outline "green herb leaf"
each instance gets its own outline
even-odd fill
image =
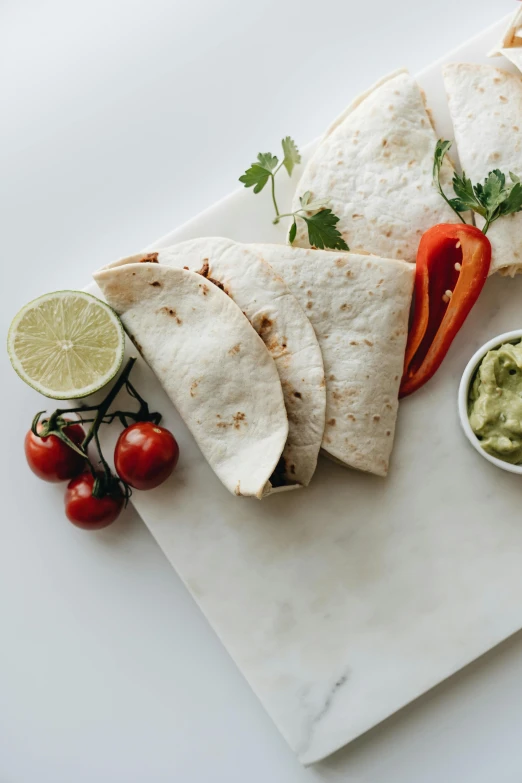
[[[506,199],[499,205],[500,216],[503,216],[517,212],[522,210],[522,185],[519,180],[512,186]]]
[[[287,171],[289,176],[291,176],[295,165],[299,164],[301,161],[301,156],[297,147],[293,139],[289,136],[288,136],[281,140],[284,155],[283,164]]]
[[[310,246],[321,249],[328,248],[328,249],[349,250],[348,246],[335,226],[339,222],[339,218],[329,209],[324,209],[311,216],[301,216],[303,220],[307,223]]]
[[[310,191],[306,191],[299,199],[302,209],[308,211],[314,211],[328,206],[331,200],[327,198],[312,200],[312,194]]]
[[[458,216],[461,221],[465,224],[465,221],[459,213],[463,211],[467,211],[468,207],[461,209],[466,200],[461,198],[457,199],[449,199],[444,192],[440,179],[440,174],[444,159],[452,145],[451,141],[439,139],[436,144],[434,156],[433,171],[433,176],[434,184],[442,197]]]
[[[294,216],[294,220],[290,229],[288,238],[290,244],[293,244],[294,240],[295,240],[297,231],[297,227],[295,218]]]
[[[452,182],[454,191],[458,199],[449,200],[450,205],[458,212],[464,211],[473,210],[485,217],[486,211],[481,200],[481,196],[475,190],[470,179],[466,177],[464,171],[462,177],[455,173]],[[452,202],[456,202],[455,206]]]
[[[264,188],[278,163],[278,158],[270,153],[259,153],[256,162],[252,163],[250,168],[246,170],[244,174],[238,180],[243,183],[246,188],[250,187],[254,188],[253,192],[257,194]]]
[[[433,170],[433,178],[436,185],[440,187],[440,171],[445,157],[452,145],[452,142],[447,140],[438,140],[435,148]]]
[[[444,158],[451,146],[449,141],[439,140],[436,145],[434,156],[433,174],[435,184],[441,195],[462,221],[461,212],[472,210],[483,217],[485,221],[483,231],[485,235],[491,224],[500,217],[522,211],[522,184],[519,176],[510,171],[509,175],[511,182],[506,184],[506,175],[498,169],[490,171],[484,182],[473,185],[470,179],[463,173],[462,178],[455,172],[452,182],[456,198],[448,198],[443,191],[440,181],[440,172]]]

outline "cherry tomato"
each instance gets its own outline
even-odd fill
[[[90,472],[85,472],[70,481],[65,492],[65,510],[67,518],[77,527],[87,530],[97,530],[108,526],[116,520],[124,506],[124,496],[119,486],[115,486],[110,493],[100,498],[94,497],[92,493],[94,478]]]
[[[85,467],[85,460],[56,436],[39,437],[29,430],[25,437],[24,446],[27,462],[32,471],[40,478],[49,482],[58,482],[70,479],[82,472]],[[85,436],[84,431],[80,424],[73,423],[64,430],[66,435],[77,445],[81,444]],[[39,422],[37,429],[41,432],[42,426]]]
[[[147,490],[157,487],[168,478],[176,466],[179,455],[179,447],[173,435],[166,429],[150,422],[138,422],[125,429],[120,435],[115,448],[115,464],[116,470],[121,479],[133,488],[140,490]]]

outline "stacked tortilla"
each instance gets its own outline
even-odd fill
[[[256,330],[265,341],[266,352],[279,372],[290,429],[287,445],[282,452],[284,484],[307,484],[315,467],[319,447],[340,463],[385,477],[393,442],[413,283],[413,265],[372,256],[269,245],[242,245],[217,237],[186,242],[158,251],[152,264],[146,255],[127,258],[95,274],[96,281],[177,406],[192,429],[194,402],[185,393],[197,377],[209,387],[208,371],[199,370],[195,360],[185,381],[179,382],[180,362],[173,371],[165,360],[162,346],[182,339],[174,320],[164,321],[164,308],[180,311],[176,292],[169,287],[166,299],[163,293],[169,274],[199,276],[202,283],[226,299],[234,299],[238,331]],[[232,373],[229,344],[207,338],[210,353]],[[248,364],[249,377],[230,378],[230,384],[241,384],[238,393],[248,397],[257,386],[256,369]],[[204,418],[209,437],[237,438],[237,432],[216,429],[222,424],[213,412]],[[195,317],[204,330],[208,312],[198,307]],[[217,400],[207,391],[204,404],[212,412]],[[206,436],[194,427],[193,431],[204,453]],[[262,416],[265,430],[273,428],[272,413]],[[128,285],[139,291],[129,296]],[[237,345],[244,345],[238,333]],[[215,320],[207,328],[216,329]]]
[[[205,457],[226,486],[238,494],[261,497],[277,489],[307,486],[315,469],[319,449],[343,465],[386,476],[394,437],[414,275],[414,262],[420,236],[431,224],[458,220],[432,186],[432,166],[436,137],[418,85],[404,70],[389,76],[352,104],[326,134],[302,175],[295,199],[308,190],[316,198],[330,198],[332,210],[340,217],[339,228],[354,252],[344,253],[310,249],[301,224],[294,247],[271,245],[244,245],[222,238],[197,239],[122,260],[96,273],[95,279],[191,429]],[[441,177],[447,184],[452,177],[452,165],[445,161]],[[208,307],[201,292],[212,292],[213,308]],[[247,477],[256,464],[255,481]]]

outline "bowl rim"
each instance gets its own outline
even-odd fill
[[[499,459],[489,454],[483,449],[470,424],[468,414],[468,401],[469,389],[472,377],[478,365],[489,351],[501,345],[518,339],[522,341],[522,328],[503,333],[489,340],[476,351],[468,362],[462,375],[458,392],[458,409],[460,422],[465,435],[471,444],[482,457],[499,468],[508,472],[522,475],[522,465],[514,465]]]

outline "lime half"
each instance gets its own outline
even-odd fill
[[[65,290],[46,294],[25,305],[12,320],[8,336],[8,353],[14,369],[24,381],[45,396],[56,399],[72,399],[88,396],[102,387],[113,378],[122,364],[124,351],[124,331],[119,318],[110,307],[95,297],[85,292]]]

